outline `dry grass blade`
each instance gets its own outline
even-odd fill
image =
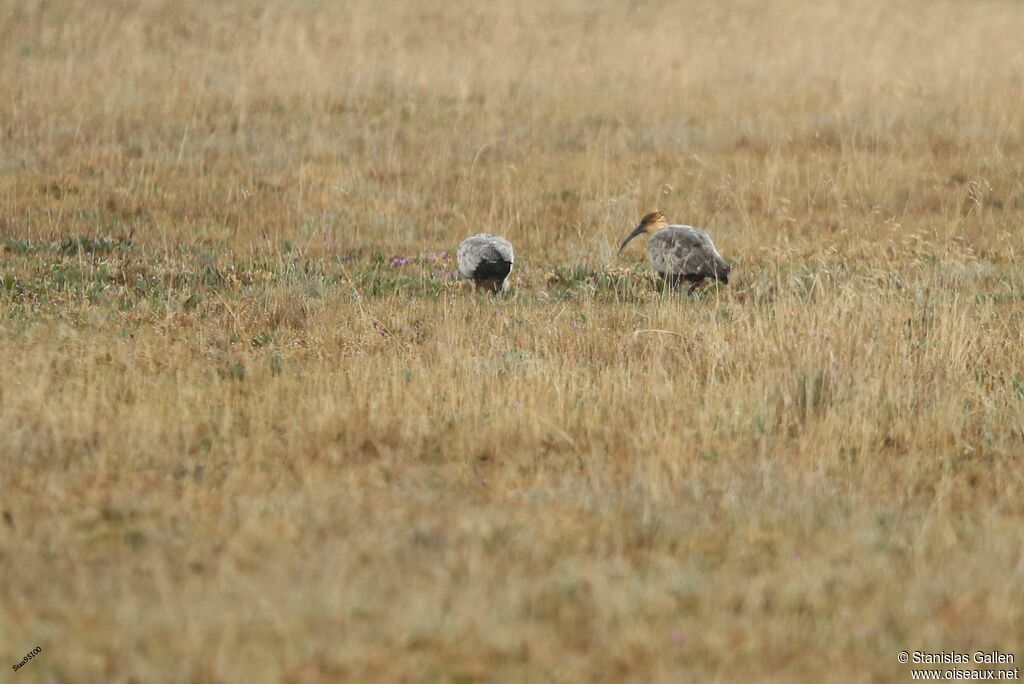
[[[83,3],[77,0],[28,0],[0,5],[0,627],[0,662],[13,666],[37,645],[42,649],[10,681],[71,682],[906,681],[899,650],[1019,650],[1023,640],[1024,276],[1020,270],[1024,217],[1024,4],[1006,1],[651,2],[404,0]],[[733,267],[728,284],[688,297],[661,288],[638,244],[612,255],[645,212],[705,228]],[[461,239],[486,230],[515,244],[514,292],[499,297],[460,290],[454,256]]]

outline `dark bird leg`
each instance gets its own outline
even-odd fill
[[[503,279],[485,279],[474,282],[474,290],[488,292],[494,294],[499,294],[502,290]]]
[[[663,280],[665,285],[671,289],[675,290],[679,289],[683,281],[683,280],[680,276],[671,274],[662,274]]]
[[[688,294],[692,295],[705,284],[704,279],[699,279],[692,284],[688,291]]]

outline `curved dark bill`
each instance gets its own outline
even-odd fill
[[[642,223],[636,227],[628,237],[621,243],[618,253],[622,254],[621,253],[625,247],[631,240],[644,232]]]

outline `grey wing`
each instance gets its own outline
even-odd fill
[[[648,242],[649,255],[653,266],[659,273],[676,276],[698,276],[708,269],[709,255],[699,232],[694,229],[672,227],[658,232]]]
[[[704,231],[688,226],[671,226],[656,234],[649,242],[649,247],[652,263],[660,273],[693,279],[710,278],[728,274],[730,268],[717,251],[710,238]]]
[[[490,243],[498,257],[503,260],[509,263],[510,265],[514,263],[514,251],[511,243],[507,240],[498,236],[491,236]]]
[[[731,267],[724,259],[718,251],[708,234],[702,232],[702,238],[705,244],[705,249],[708,256],[708,268],[707,277],[713,277],[727,282]]]
[[[482,244],[470,238],[461,243],[457,251],[457,262],[459,273],[463,278],[472,279],[482,259]]]

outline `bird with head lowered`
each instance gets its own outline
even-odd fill
[[[684,282],[692,284],[688,292],[692,293],[709,278],[724,284],[728,284],[731,267],[718,252],[709,235],[702,230],[687,225],[669,224],[662,211],[654,211],[645,215],[633,231],[625,239],[618,250],[620,255],[631,240],[641,235],[648,235],[647,251],[650,262],[659,275],[673,288],[677,288]]]
[[[456,258],[460,276],[473,284],[476,289],[483,289],[496,293],[507,289],[509,276],[513,268],[514,258],[513,248],[510,242],[502,237],[487,233],[480,233],[464,240],[457,249]]]

